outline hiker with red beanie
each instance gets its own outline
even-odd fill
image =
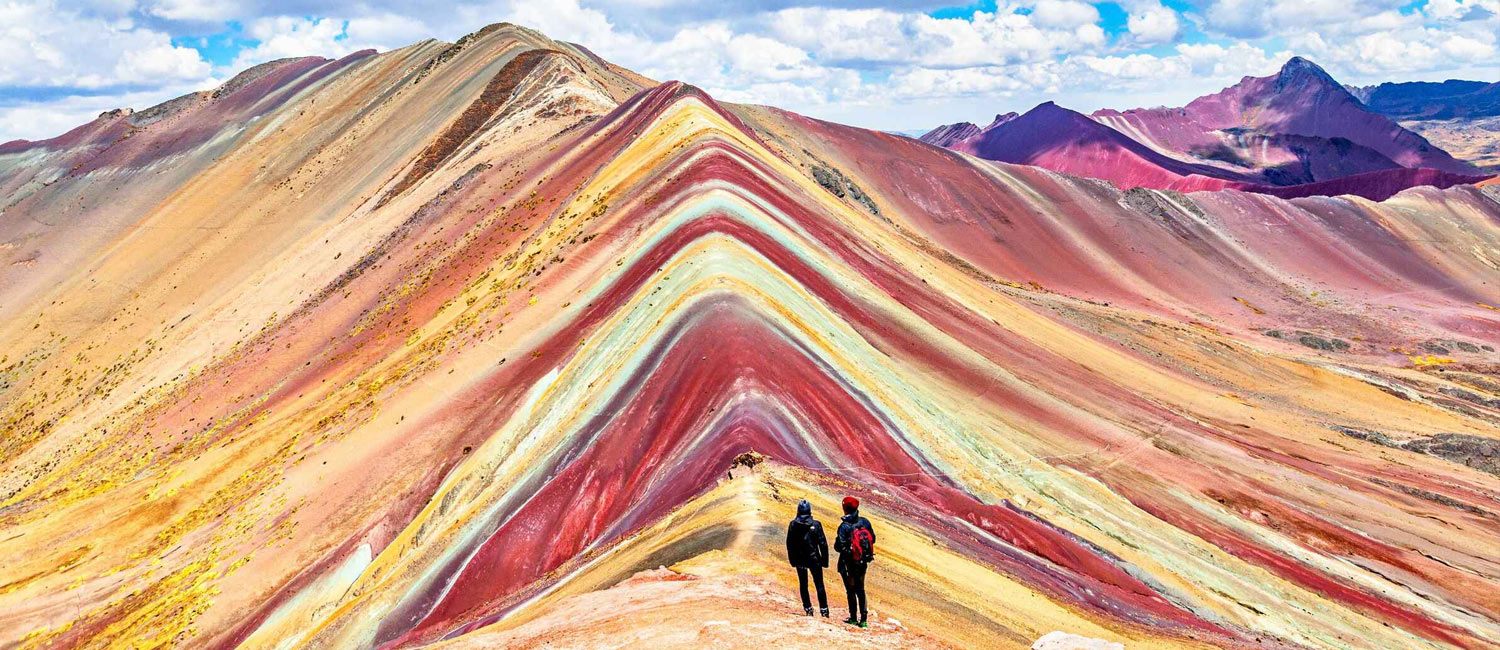
[[[870,522],[858,514],[859,500],[852,496],[846,496],[842,503],[844,514],[836,535],[835,548],[840,554],[837,568],[842,577],[846,591],[849,616],[844,622],[861,627],[867,627],[868,610],[865,589],[865,578],[868,565],[874,556],[875,535]]]

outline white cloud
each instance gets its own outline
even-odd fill
[[[162,79],[201,79],[208,69],[207,64],[196,51],[190,48],[172,46],[168,43],[153,43],[138,50],[124,53],[114,68],[114,80],[118,82],[131,83],[153,82]]]
[[[1450,61],[1458,61],[1480,63],[1487,61],[1494,63],[1496,52],[1495,42],[1487,42],[1461,35],[1451,35],[1441,42],[1440,49]]]
[[[1075,56],[1064,61],[1060,67],[1060,77],[1065,80],[1063,92],[1096,93],[1104,90],[1115,95],[1111,108],[1132,108],[1137,93],[1149,92],[1159,96],[1170,90],[1178,90],[1184,102],[1198,95],[1216,91],[1237,82],[1245,76],[1264,76],[1275,73],[1292,53],[1288,52],[1269,54],[1258,47],[1241,42],[1226,46],[1214,43],[1185,44],[1177,45],[1175,54],[1160,56],[1148,53],[1102,56]]]
[[[259,63],[283,58],[315,55],[335,58],[363,48],[351,43],[346,34],[346,21],[329,18],[303,18],[288,16],[277,16],[253,20],[244,31],[247,35],[257,41],[256,45],[239,52],[230,67],[236,71]]]
[[[1480,21],[1500,16],[1500,0],[1429,0],[1422,9],[1422,13],[1430,19],[1437,21]]]
[[[110,107],[150,105],[137,93],[206,87],[246,66],[276,58],[313,55],[334,57],[368,47],[385,50],[431,37],[451,40],[499,19],[530,26],[554,38],[581,43],[602,56],[654,78],[687,80],[726,100],[771,104],[883,128],[921,127],[933,115],[951,116],[962,108],[986,116],[1000,110],[1023,110],[1044,98],[1077,108],[1189,99],[1252,75],[1272,74],[1292,52],[1310,57],[1344,82],[1456,76],[1492,78],[1500,30],[1500,0],[1430,0],[1414,9],[1407,0],[1191,0],[1192,8],[1181,12],[1157,0],[1116,0],[1126,16],[1122,31],[1107,36],[1090,0],[1005,0],[967,17],[933,18],[906,1],[840,3],[844,8],[824,8],[796,0],[759,4],[707,4],[678,0],[459,0],[437,11],[416,0],[253,2],[234,0],[0,0],[0,132],[35,137],[53,135]],[[218,68],[181,43],[219,44],[232,37],[250,43]],[[1177,43],[1193,28],[1209,37],[1207,42]]]
[[[348,39],[355,42],[375,44],[380,49],[392,49],[432,37],[432,33],[421,18],[391,13],[358,17],[349,19],[345,29]]]
[[[1291,46],[1339,75],[1364,79],[1387,79],[1393,76],[1435,71],[1467,64],[1482,64],[1494,61],[1497,51],[1494,32],[1460,32],[1434,27],[1420,27],[1388,30],[1363,34],[1347,40],[1331,40],[1315,33],[1300,35],[1289,40]]]
[[[1274,73],[1292,54],[1285,52],[1272,54],[1242,41],[1226,46],[1214,43],[1182,44],[1177,46],[1177,56],[1188,68],[1193,76],[1217,80],[1236,80],[1244,76],[1264,76]]]
[[[1100,18],[1098,11],[1094,6],[1075,0],[1039,0],[1035,5],[1031,14],[1032,20],[1038,27],[1070,30],[1078,27],[1097,23]]]
[[[899,60],[908,55],[907,40],[913,18],[894,12],[876,9],[852,10],[833,10],[817,8],[793,8],[774,13],[770,18],[771,33],[787,42],[816,50],[820,59],[831,62],[850,61],[865,61],[882,62]]]
[[[241,16],[246,9],[236,0],[156,0],[145,7],[145,11],[151,15],[168,20],[177,21],[210,22],[224,21]]]
[[[0,3],[0,86],[101,89],[141,83],[161,85],[206,78],[210,72],[209,64],[194,49],[173,45],[168,34],[143,27],[124,17],[87,16],[47,0]]]
[[[1362,83],[1432,77],[1441,79],[1444,74],[1466,74],[1494,59],[1497,53],[1496,33],[1500,33],[1500,0],[1432,0],[1413,9],[1407,0],[1367,0],[1353,3],[1344,0],[1214,0],[1194,17],[1208,33],[1253,38],[1275,35],[1284,39],[1290,50],[1314,60],[1343,82]]]
[[[770,38],[754,35],[736,35],[730,39],[726,47],[727,63],[733,69],[756,79],[781,81],[797,79],[804,80],[816,79],[825,75],[825,71],[813,62],[806,52],[801,49]]]
[[[1056,91],[1062,83],[1055,64],[1046,63],[1027,66],[995,66],[947,69],[913,68],[893,74],[890,80],[893,97],[906,99],[984,96],[999,98],[1010,97],[1021,91],[1033,90]]]
[[[1088,76],[1097,79],[1100,74],[1115,80],[1136,80],[1149,79],[1155,81],[1184,77],[1192,70],[1180,57],[1160,57],[1149,54],[1131,54],[1133,55],[1098,57],[1075,57],[1069,60],[1070,68],[1097,73]]]
[[[1180,25],[1176,11],[1164,6],[1158,0],[1145,0],[1125,3],[1128,12],[1127,19],[1127,30],[1135,42],[1141,44],[1152,44],[1172,42],[1180,31]]]
[[[1408,0],[1361,0],[1354,2],[1347,0],[1215,0],[1203,11],[1204,25],[1209,32],[1244,38],[1257,38],[1272,35],[1284,35],[1322,29],[1343,30],[1363,19],[1399,9]]]
[[[772,33],[784,41],[804,48],[826,64],[872,63],[940,68],[957,68],[1037,61],[1065,53],[1096,51],[1105,45],[1104,31],[1096,24],[1098,12],[1087,5],[1088,16],[1078,15],[1068,2],[1051,2],[1036,9],[1049,8],[1041,20],[1034,14],[976,12],[971,19],[935,18],[922,14],[905,14],[882,10],[857,10],[801,8],[778,11],[770,18]]]

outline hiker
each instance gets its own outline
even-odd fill
[[[842,503],[844,514],[836,535],[835,549],[840,552],[837,568],[842,577],[847,595],[849,618],[843,622],[867,628],[868,609],[865,588],[865,578],[868,564],[874,557],[875,534],[869,521],[858,514],[859,500],[852,496],[846,496]]]
[[[788,561],[797,571],[802,602],[806,615],[812,616],[813,612],[808,589],[809,573],[815,586],[821,615],[826,618],[829,612],[823,578],[823,569],[828,566],[829,557],[826,537],[821,523],[812,517],[810,503],[804,499],[797,505],[797,516],[789,523],[786,540]]]

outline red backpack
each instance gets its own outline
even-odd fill
[[[869,526],[861,523],[854,526],[850,536],[850,543],[851,559],[856,562],[863,563],[868,563],[874,558],[874,538],[873,533]]]

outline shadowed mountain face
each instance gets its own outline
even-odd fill
[[[1459,118],[1480,118],[1500,115],[1500,82],[1489,83],[1477,81],[1450,80],[1441,83],[1425,82],[1388,83],[1350,90],[1371,110],[1395,120],[1437,120]]]
[[[1421,135],[1430,142],[1481,169],[1493,172],[1500,168],[1500,83],[1451,80],[1441,83],[1420,82],[1390,83],[1350,90],[1371,109],[1394,120],[1400,120],[1403,127]]]
[[[924,141],[989,159],[1041,166],[1058,171],[1108,180],[1123,188],[1144,187],[1190,191],[1228,187],[1283,196],[1319,195],[1332,187],[1378,201],[1417,182],[1443,187],[1480,180],[1486,175],[1370,109],[1313,63],[1294,57],[1275,76],[1246,79],[1222,92],[1196,99],[1185,107],[1098,111],[1089,118],[1047,103],[1032,111],[1049,117],[1007,123],[998,129],[970,132],[945,126],[923,137]]]
[[[530,30],[497,24],[451,44],[427,41],[387,53],[279,62],[223,88],[136,113],[112,112],[60,138],[0,150],[0,566],[0,647],[260,648],[561,647],[1029,647],[1036,641],[1174,648],[1479,648],[1500,644],[1500,481],[1488,459],[1500,435],[1499,205],[1495,187],[1410,188],[1383,202],[1226,192],[1132,191],[767,108],[721,104],[690,85],[654,82]],[[870,572],[871,630],[801,619],[781,536],[803,497],[831,530],[841,496],[858,495],[881,536]],[[1150,163],[1161,155],[1075,113],[1051,106],[978,130],[983,137],[1024,139],[1010,125],[1093,124],[1097,140]]]

